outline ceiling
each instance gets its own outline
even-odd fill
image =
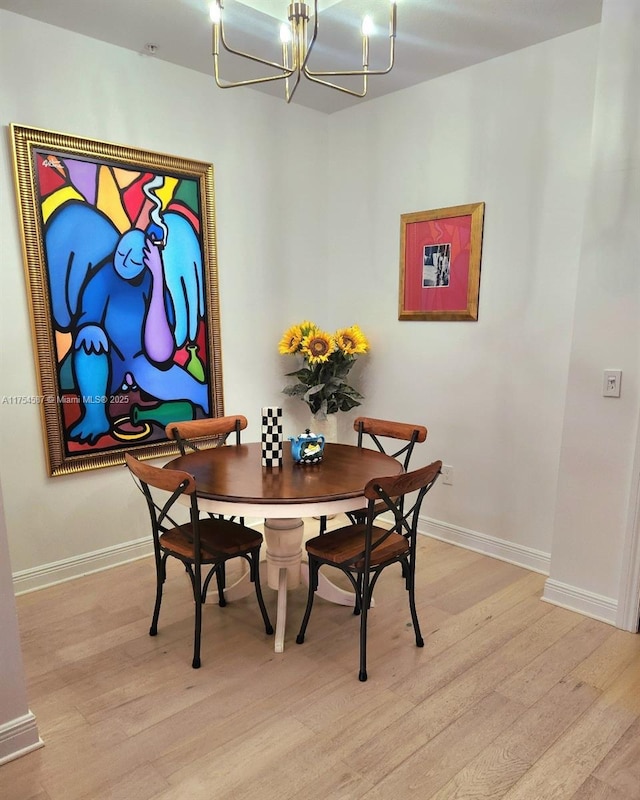
[[[371,78],[368,96],[363,100],[303,80],[292,101],[329,114],[365,101],[600,22],[602,0],[397,0],[398,24],[395,67],[388,75]],[[163,60],[212,76],[211,33],[207,0],[0,0],[1,8],[126,48],[145,56]],[[384,68],[388,60],[388,0],[319,0],[319,35],[310,65],[315,70],[358,69],[361,52],[359,25],[365,13],[372,15],[378,35],[371,39],[370,68]],[[280,60],[279,21],[285,19],[289,0],[224,0],[225,27],[228,45],[273,60]],[[265,74],[259,65],[222,53],[220,64],[220,78],[234,80]],[[283,82],[277,81],[255,88],[284,99]],[[150,55],[147,45],[155,45],[154,55]],[[231,91],[253,91],[248,87]]]

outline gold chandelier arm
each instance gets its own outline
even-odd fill
[[[361,92],[356,91],[322,79],[310,74],[305,69],[304,74],[308,79],[314,82],[327,87],[332,88],[352,96],[360,98],[364,97],[366,94],[368,89],[367,80],[368,73],[361,73],[364,77],[363,84],[363,88]]]
[[[231,54],[243,57],[253,61],[259,63],[284,71],[288,70],[284,64],[265,59],[233,48],[227,44],[224,31],[224,26],[222,16],[219,23],[220,36],[220,40],[224,49]],[[214,56],[215,54],[215,29],[214,31]],[[292,74],[293,70],[289,70],[289,74]]]
[[[243,80],[234,82],[228,81],[222,82],[219,76],[218,63],[218,57],[214,55],[214,76],[217,86],[224,89],[258,84],[280,80],[288,79],[291,75],[293,71],[283,73],[283,74]]]
[[[224,31],[224,21],[222,13],[222,3],[218,3],[218,11],[220,15],[218,21],[213,23],[213,54],[214,60],[220,56],[220,41],[226,51],[233,55],[242,57],[266,66],[281,70],[291,76],[295,70],[289,69],[285,63],[280,64],[276,61],[273,61],[246,53],[242,50],[237,50],[228,44]],[[275,75],[274,79],[279,79],[287,76]],[[241,81],[236,85],[241,86],[245,85],[245,81]],[[257,81],[262,82],[264,78],[258,78]]]
[[[295,82],[291,89],[289,86],[288,76],[284,76],[286,77],[285,84],[285,98],[287,103],[290,103],[297,88],[300,82],[301,72],[298,70],[296,75]]]
[[[318,0],[314,0],[314,20],[313,33],[310,42],[307,44],[305,40],[305,50],[306,50],[304,58],[301,64],[301,69],[306,72],[306,66],[310,55],[312,51],[317,38],[319,25],[318,18]]]
[[[384,69],[371,70],[366,65],[360,70],[330,71],[314,71],[305,66],[303,69],[305,76],[310,79],[321,77],[358,76],[374,76],[388,74],[393,68],[395,60],[395,37],[391,38],[390,52],[390,60],[388,66]]]
[[[299,68],[297,68],[297,54],[295,48],[292,49],[292,57],[293,63],[291,68],[296,72],[295,83],[291,89],[289,81],[290,75],[285,75],[285,98],[287,103],[290,103],[293,96],[300,82],[301,72]],[[283,62],[286,68],[289,69],[289,47],[287,42],[283,40],[282,45]]]
[[[224,45],[224,38],[222,34],[222,22],[213,24],[213,46],[214,76],[216,83],[219,88],[232,88],[265,83],[277,80],[288,80],[295,70],[289,69],[286,63],[279,64],[254,57],[225,47],[230,52],[246,57],[252,60],[257,61],[281,70],[281,74],[250,79],[239,81],[222,81],[219,74],[219,44],[221,37]]]
[[[330,77],[353,76],[374,76],[388,74],[392,69],[394,65],[393,59],[386,69],[372,70],[368,69],[345,71],[313,71],[305,67],[303,71],[306,77],[310,79],[314,77]]]
[[[387,67],[383,69],[369,69],[368,64],[369,45],[368,36],[363,35],[363,68],[359,70],[329,71],[315,71],[306,66],[307,58],[302,68],[306,77],[312,80],[315,78],[361,76],[365,77],[383,75],[387,74],[392,70],[395,60],[395,47],[397,20],[396,2],[392,2],[390,14],[389,37],[390,42],[389,55],[389,62]],[[323,82],[333,88],[340,89],[357,97],[365,96],[356,92],[352,92],[329,82]]]

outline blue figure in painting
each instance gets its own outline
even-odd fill
[[[173,360],[177,349],[196,339],[200,320],[204,315],[204,296],[202,258],[199,240],[189,221],[179,213],[167,212],[142,230],[134,228],[121,234],[107,216],[86,203],[70,201],[56,210],[47,224],[45,240],[49,271],[52,312],[58,330],[71,333],[73,343],[61,372],[61,381],[78,393],[81,410],[80,418],[70,430],[69,439],[92,444],[111,429],[106,399],[124,388],[136,388],[159,400],[187,400],[206,414],[209,410],[208,386]]]

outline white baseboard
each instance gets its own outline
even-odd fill
[[[143,538],[73,557],[64,560],[17,572],[13,574],[13,584],[16,595],[22,594],[103,570],[153,554],[152,538],[148,536]]]
[[[419,532],[424,535],[505,561],[545,575],[549,575],[550,559],[550,554],[541,551],[447,523],[421,516],[419,523]]]
[[[4,764],[43,746],[44,742],[39,738],[35,716],[30,710],[27,714],[3,724],[0,728],[0,766]]]
[[[577,612],[594,619],[608,623],[615,626],[617,614],[617,602],[614,598],[606,597],[550,578],[546,581],[543,594],[541,599],[552,604]]]
[[[13,573],[13,588],[16,596],[97,572],[152,555],[154,546],[150,535],[142,538],[48,564]],[[245,523],[248,527],[257,528],[262,524],[262,520],[245,519]]]

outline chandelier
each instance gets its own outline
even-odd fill
[[[369,16],[364,17],[361,30],[362,40],[362,70],[312,71],[308,63],[318,36],[318,0],[313,1],[313,15],[309,4],[302,2],[291,2],[288,8],[288,22],[280,25],[280,40],[282,48],[282,63],[265,59],[233,48],[227,43],[224,27],[224,0],[213,0],[210,9],[210,17],[213,24],[213,56],[215,81],[220,88],[231,88],[265,83],[280,80],[284,81],[286,102],[290,102],[303,76],[309,80],[356,97],[363,97],[367,94],[369,77],[388,74],[394,66],[397,10],[395,0],[391,0],[389,28],[389,63],[385,69],[369,69],[369,39],[373,32],[373,23]],[[220,45],[227,52],[275,69],[277,74],[233,82],[220,79],[219,70]],[[351,89],[329,80],[338,77],[362,77],[360,90]],[[312,17],[313,23],[309,24]]]

